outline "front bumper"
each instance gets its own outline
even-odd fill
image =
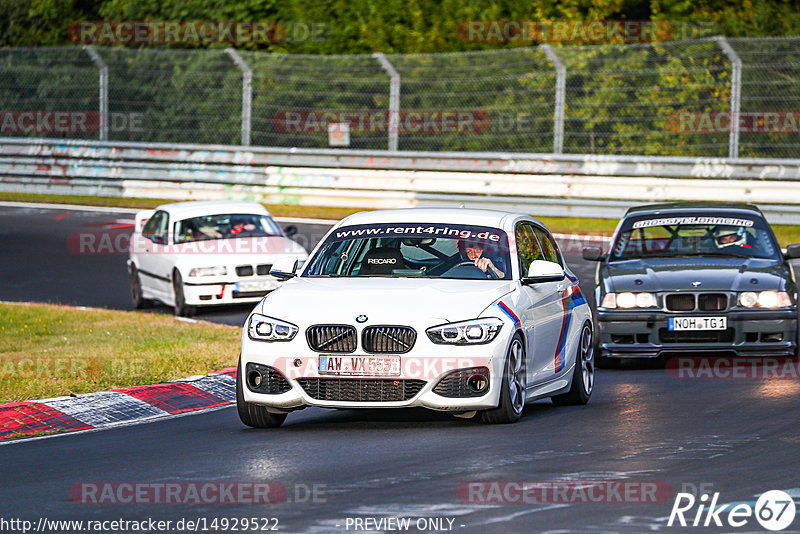
[[[251,276],[241,280],[233,280],[221,282],[202,282],[197,279],[184,282],[184,294],[187,304],[194,306],[226,305],[241,303],[252,303],[257,302],[269,292],[279,287],[280,283],[276,278],[269,276],[255,277]]]
[[[398,408],[419,407],[446,412],[463,412],[493,408],[498,405],[507,348],[511,336],[501,335],[491,343],[472,347],[435,345],[424,339],[418,339],[417,344],[410,352],[400,355],[402,372],[397,376],[334,377],[319,372],[319,354],[309,348],[301,330],[293,341],[267,343],[243,339],[240,372],[244,371],[242,382],[244,401],[265,406],[275,411],[289,411],[310,406],[328,408]],[[483,367],[489,369],[488,389],[481,395],[458,397],[440,395],[433,390],[445,375],[461,369],[473,369]],[[247,371],[249,363],[278,370],[287,384],[277,393],[258,393],[248,382]],[[351,395],[321,394],[320,382],[330,382],[329,390],[367,391],[372,394],[359,401],[343,400]],[[384,356],[376,354],[366,354],[360,352],[341,356]],[[381,400],[398,398],[397,391],[405,391],[406,395],[398,395],[404,400]]]
[[[798,316],[796,308],[779,310],[748,310],[721,312],[674,313],[648,310],[597,311],[597,331],[600,356],[614,358],[655,358],[666,352],[732,351],[741,356],[789,356],[794,354],[797,341]],[[727,317],[727,329],[723,331],[699,331],[669,332],[668,327],[668,317],[722,317]]]

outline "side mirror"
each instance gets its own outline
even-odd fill
[[[604,259],[603,251],[601,247],[585,247],[582,252],[583,258],[588,261],[600,261]]]
[[[156,210],[143,210],[135,214],[135,231],[141,233],[144,227],[148,220],[152,217]]]
[[[296,276],[296,272],[298,268],[299,262],[296,257],[286,256],[288,257],[282,257],[275,261],[269,273],[272,276],[283,281],[290,279]]]
[[[800,258],[800,244],[793,244],[786,247],[786,251],[784,255],[785,259],[796,259]]]
[[[284,234],[286,237],[290,237],[298,233],[298,228],[294,225],[287,225],[283,230]]]
[[[563,268],[558,263],[541,260],[535,260],[530,265],[527,276],[522,278],[522,283],[526,285],[531,284],[550,282],[557,282],[565,279],[565,274]]]

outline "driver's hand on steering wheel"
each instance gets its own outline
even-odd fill
[[[504,277],[504,273],[498,269],[488,257],[481,257],[474,260],[475,266],[482,270],[485,274],[490,267],[499,279]]]

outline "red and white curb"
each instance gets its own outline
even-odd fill
[[[196,376],[174,381],[151,385],[135,386],[108,391],[40,400],[0,404],[0,441],[43,433],[81,431],[97,429],[150,420],[227,406],[235,402],[236,367],[232,367],[204,376]]]

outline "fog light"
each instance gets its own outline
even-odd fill
[[[256,388],[260,387],[262,383],[262,376],[260,372],[254,370],[249,372],[248,376],[248,380],[251,385]]]
[[[472,374],[467,380],[467,385],[473,392],[480,393],[484,392],[488,388],[489,382],[486,376],[479,374]]]

